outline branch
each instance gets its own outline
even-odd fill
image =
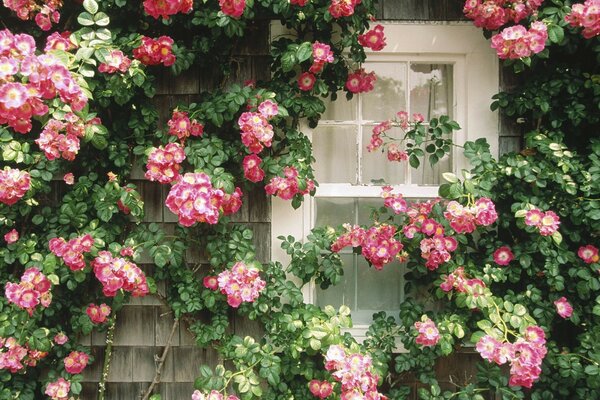
[[[113,317],[109,319],[109,324],[107,332],[106,345],[102,375],[100,381],[98,385],[99,389],[98,400],[105,400],[106,381],[108,377],[109,373],[111,360],[112,356],[112,347],[114,339],[114,333],[116,325],[116,313],[114,313]]]
[[[157,361],[156,371],[152,382],[146,392],[142,395],[142,400],[148,400],[154,389],[156,385],[160,384],[160,379],[163,367],[168,353],[170,349],[173,337],[179,322],[179,318],[175,318],[174,322],[165,347],[161,356]]]

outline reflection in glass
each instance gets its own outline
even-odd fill
[[[406,110],[406,79],[407,67],[406,63],[396,62],[386,62],[368,63],[362,64],[367,72],[375,71],[377,78],[376,82],[372,91],[361,95],[362,116],[363,120],[381,121],[393,118],[397,111]]]
[[[329,126],[325,125],[317,128],[313,134],[313,152],[315,159],[315,175],[318,182],[323,183],[356,183],[357,167],[357,126]]]
[[[343,260],[344,272],[341,282],[335,286],[331,286],[325,290],[323,290],[318,286],[316,290],[316,302],[319,307],[323,307],[327,305],[331,305],[338,309],[342,305],[347,305],[351,310],[355,309],[356,296],[355,287],[356,280],[355,275],[355,268],[356,256],[351,254],[341,254],[342,262]]]
[[[357,119],[357,96],[354,96],[351,100],[347,100],[344,90],[337,93],[338,96],[336,101],[332,101],[328,98],[324,100],[326,109],[322,116],[321,120],[342,121],[352,121]]]
[[[349,198],[316,198],[315,201],[316,205],[315,218],[315,227],[329,226],[336,227],[345,223],[355,224],[355,199]]]
[[[363,132],[362,161],[362,183],[367,184],[381,185],[392,184],[401,184],[405,183],[407,162],[392,162],[388,161],[386,153],[381,151],[381,149],[369,152],[366,147],[370,142],[373,126],[365,126]],[[395,127],[385,133],[390,137],[398,139],[404,137],[404,133],[399,127]]]
[[[369,324],[372,320],[372,314],[381,311],[386,311],[389,313],[395,313],[400,307],[400,303],[402,299],[404,268],[400,263],[396,262],[385,265],[381,271],[369,266],[363,257],[359,257],[357,268],[357,279],[361,286],[357,292],[357,312],[352,314],[353,320],[355,324]]]
[[[420,113],[424,116],[426,121],[442,115],[448,115],[452,118],[453,98],[453,66],[450,64],[421,64],[411,63],[410,68],[410,103],[411,113]]]

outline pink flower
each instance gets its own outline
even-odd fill
[[[476,350],[480,353],[481,357],[489,361],[490,362],[494,361],[497,350],[501,345],[501,343],[489,335],[486,335],[480,339],[476,345]]]
[[[409,158],[408,153],[405,151],[400,149],[398,145],[396,143],[392,143],[388,145],[387,150],[387,157],[389,161],[399,161],[397,162],[407,161]]]
[[[219,0],[219,4],[223,13],[230,16],[234,18],[238,18],[242,16],[244,12],[246,5],[245,0]]]
[[[420,321],[415,322],[414,327],[418,330],[418,335],[415,341],[418,344],[428,347],[433,346],[437,344],[440,338],[439,332],[434,322],[426,316],[424,315]]]
[[[73,185],[74,183],[74,178],[75,180],[73,173],[68,173],[63,176],[63,178],[64,182],[68,185]]]
[[[12,244],[18,241],[19,239],[19,234],[17,230],[15,229],[13,229],[4,235],[4,239],[7,243],[8,244]]]
[[[238,121],[242,142],[246,146],[250,152],[257,154],[262,151],[266,147],[271,147],[272,141],[274,134],[273,126],[269,122],[269,118],[264,115],[260,112],[245,112],[240,115]],[[262,111],[270,113],[266,111],[268,106],[264,106]]]
[[[207,276],[203,278],[203,285],[207,288],[211,290],[215,290],[218,289],[218,281],[216,276]]]
[[[555,301],[554,302],[554,303],[556,307],[558,315],[565,319],[570,317],[571,316],[573,312],[573,308],[572,307],[565,297],[562,297]]]
[[[103,294],[108,297],[114,297],[119,290],[129,291],[135,297],[139,297],[147,295],[149,290],[145,274],[137,265],[123,258],[113,257],[111,253],[107,251],[100,251],[95,259],[91,262],[95,276],[99,280],[103,287]],[[106,313],[106,309],[100,311]]]
[[[259,182],[263,180],[265,176],[264,169],[260,168],[260,164],[262,161],[257,155],[252,154],[245,157],[243,161],[243,166],[244,174],[245,178],[253,182]]]
[[[539,226],[544,215],[545,214],[538,209],[527,210],[524,221],[526,225],[531,226]]]
[[[385,41],[384,30],[383,26],[378,24],[372,29],[368,31],[364,34],[358,36],[358,40],[360,44],[364,47],[370,48],[374,51],[379,51],[383,49],[386,45]]]
[[[90,319],[94,324],[99,324],[104,323],[107,319],[111,312],[111,308],[103,303],[99,306],[94,304],[90,304],[86,309],[86,313]]]
[[[374,89],[374,84],[376,81],[376,76],[374,72],[367,73],[361,68],[349,74],[345,86],[347,90],[353,93],[364,93],[369,92]]]
[[[66,371],[71,374],[79,374],[86,367],[89,360],[89,356],[84,352],[72,351],[63,361]]]
[[[284,168],[284,177],[277,176],[273,177],[265,187],[265,192],[270,195],[274,195],[279,197],[284,200],[290,200],[297,194],[305,195],[314,190],[314,182],[310,179],[305,179],[305,189],[301,190],[299,186],[300,184],[300,179],[298,176],[298,171],[292,166]]]
[[[321,399],[325,399],[331,395],[333,391],[333,385],[328,381],[321,381],[314,379],[309,382],[309,390],[313,396],[317,397]]]
[[[254,302],[266,285],[265,281],[260,278],[258,269],[246,266],[244,262],[237,262],[231,269],[225,270],[218,275],[217,279],[219,288],[223,294],[227,295],[227,301],[230,306],[236,308],[243,302]],[[208,284],[212,285],[211,281],[204,284]]]
[[[66,343],[69,339],[62,331],[54,336],[54,342],[58,345],[62,345]]]
[[[506,246],[503,246],[499,248],[493,253],[493,258],[495,263],[499,265],[505,266],[509,264],[514,258],[514,256],[510,248]]]
[[[300,90],[304,91],[308,91],[312,90],[316,81],[316,78],[312,73],[308,72],[303,72],[299,77],[297,83],[298,81],[298,86]]]
[[[529,31],[522,25],[513,26],[506,28],[492,37],[492,46],[496,51],[499,58],[504,59],[517,59],[527,57],[533,54],[537,54],[543,50],[548,36],[546,25],[543,22],[537,21],[531,24],[531,27]]]
[[[599,251],[599,249],[592,245],[587,245],[579,248],[577,253],[580,258],[587,264],[596,263],[600,260]]]
[[[162,36],[156,39],[149,38],[144,36],[142,39],[142,44],[133,50],[133,56],[144,64],[147,65],[158,65],[162,64],[165,66],[170,66],[175,63],[176,59],[172,52],[173,39],[167,36]]]
[[[396,214],[404,213],[408,210],[408,206],[406,200],[404,200],[402,194],[393,194],[391,186],[384,186],[382,189],[382,193],[381,195],[384,200],[384,206],[389,208]]]
[[[51,397],[52,400],[67,400],[69,396],[70,386],[71,386],[70,382],[61,377],[57,380],[48,384],[46,387],[45,394]]]
[[[7,166],[2,170],[0,170],[0,202],[8,205],[12,205],[25,195],[31,186],[31,180],[28,172],[10,168]]]
[[[542,236],[549,236],[556,232],[560,223],[560,220],[557,214],[552,211],[547,211],[542,218],[541,222],[538,226]]]
[[[182,145],[186,139],[191,136],[202,136],[204,130],[204,126],[200,123],[194,119],[190,120],[187,112],[185,112],[174,110],[171,118],[167,124],[169,128],[168,134],[179,138]]]
[[[180,165],[186,158],[184,148],[177,143],[168,143],[165,147],[153,148],[148,156],[148,160],[146,166],[147,170],[145,174],[146,179],[153,181],[157,181],[161,183],[171,183],[178,180],[180,175],[179,174]]]
[[[145,0],[143,4],[144,6],[144,11],[149,15],[157,19],[161,17],[168,20],[170,16],[179,13],[189,13],[192,9],[193,4],[193,0]]]
[[[594,37],[600,34],[600,3],[596,0],[587,0],[582,4],[573,4],[570,13],[565,16],[565,20],[573,27],[584,27],[582,34],[584,38],[589,39]]]
[[[331,3],[328,9],[329,13],[335,18],[347,17],[353,15],[355,6],[362,2],[359,0],[331,0]]]
[[[38,269],[33,267],[26,270],[23,274],[19,283],[7,282],[5,286],[5,296],[9,303],[13,303],[18,307],[26,310],[31,317],[35,308],[39,305],[46,308],[51,304],[52,296],[50,291],[51,287],[51,283],[47,277]]]
[[[49,241],[49,248],[52,253],[63,260],[63,262],[73,271],[83,270],[86,266],[84,258],[84,253],[90,252],[95,240],[91,235],[87,234],[80,237],[73,238],[67,242],[64,238],[54,238]]]
[[[278,104],[271,100],[266,100],[262,102],[261,102],[258,107],[258,111],[261,115],[267,119],[269,119],[278,115],[279,111]]]

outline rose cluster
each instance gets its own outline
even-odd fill
[[[49,383],[46,387],[45,394],[49,396],[53,400],[66,400],[69,398],[69,394],[71,385],[70,382],[61,377],[55,381]]]
[[[364,47],[372,49],[374,51],[379,51],[383,49],[386,45],[384,33],[384,27],[378,24],[372,29],[368,31],[364,34],[358,36],[358,40],[360,44]]]
[[[247,147],[250,152],[257,154],[261,152],[266,147],[271,147],[271,142],[274,135],[273,127],[268,121],[278,114],[278,105],[270,100],[266,100],[258,106],[258,112],[246,112],[242,113],[238,120],[238,124],[241,130],[242,143]]]
[[[384,200],[384,206],[390,209],[396,214],[404,213],[408,211],[408,205],[406,201],[401,194],[393,194],[392,192],[393,190],[391,186],[385,186],[382,188],[382,192],[381,196]]]
[[[284,168],[284,177],[276,176],[272,178],[269,183],[264,187],[267,194],[277,196],[284,200],[290,200],[297,194],[305,195],[311,192],[315,188],[314,181],[310,179],[306,179],[305,183],[305,187],[302,191],[300,188],[300,183],[297,169],[291,166],[289,166]]]
[[[439,201],[439,199],[434,200],[429,200],[426,202],[415,202],[410,205],[406,213],[409,218],[409,222],[403,227],[403,234],[410,239],[414,238],[415,234],[422,232],[431,235],[444,235],[443,227],[428,217],[433,208]],[[429,223],[424,224],[425,220]]]
[[[51,281],[38,269],[33,267],[24,271],[19,283],[7,282],[5,286],[5,296],[9,303],[13,303],[20,308],[24,309],[31,315],[38,304],[45,308],[49,306],[52,300],[52,295],[50,291],[51,287]]]
[[[192,11],[193,5],[193,0],[145,0],[143,3],[145,13],[157,19],[161,18],[165,19],[169,19],[170,16],[180,13],[188,13]]]
[[[360,399],[383,400],[387,398],[377,391],[377,385],[379,377],[372,371],[373,366],[371,357],[367,355],[363,355],[359,353],[349,354],[344,347],[337,345],[331,345],[325,356],[325,369],[331,372],[334,379],[341,383],[341,399]]]
[[[372,91],[377,78],[374,72],[365,73],[365,69],[361,68],[348,74],[347,80],[345,86],[350,92],[355,93],[364,93]]]
[[[204,280],[204,286],[212,290],[220,289],[221,292],[227,296],[227,301],[230,306],[236,308],[240,306],[242,302],[252,302],[258,298],[259,294],[266,287],[266,282],[260,278],[258,269],[252,267],[248,267],[244,262],[238,262],[229,269],[222,271],[218,276],[215,281],[214,277],[206,277]]]
[[[460,293],[466,293],[476,297],[481,295],[486,287],[485,283],[479,279],[475,278],[470,279],[465,276],[464,267],[459,267],[447,276],[443,275],[444,281],[440,284],[440,288],[445,292],[449,292],[453,289]]]
[[[584,38],[589,39],[594,37],[600,34],[600,0],[587,0],[582,4],[578,3],[572,5],[570,13],[565,16],[565,20],[573,27],[583,27],[582,34]]]
[[[35,55],[36,45],[32,36],[24,34],[13,35],[9,30],[1,30],[0,35],[0,125],[6,124],[19,133],[28,133],[32,127],[31,117],[48,114],[48,107],[43,101],[52,99],[58,95],[62,102],[68,104],[74,112],[81,110],[87,103],[87,98],[67,68],[63,65],[59,59],[49,54]]]
[[[517,23],[527,17],[535,13],[544,0],[466,0],[463,10],[466,17],[474,21],[475,26],[490,30],[495,30],[511,21]]]
[[[60,158],[70,161],[74,160],[80,148],[80,138],[84,136],[86,126],[100,123],[99,119],[95,118],[86,123],[73,113],[69,113],[64,116],[65,121],[61,121],[53,118],[49,120],[40,134],[39,138],[35,141],[43,152],[48,160],[52,160]]]
[[[210,392],[205,394],[199,391],[200,390],[195,390],[192,395],[191,400],[239,400],[239,398],[238,397],[234,395],[230,395],[226,396],[219,392],[215,390],[213,390]]]
[[[415,340],[416,343],[427,347],[435,346],[438,342],[440,338],[439,331],[434,321],[425,315],[421,316],[421,321],[417,321],[413,324],[418,333],[417,337]]]
[[[499,365],[510,363],[510,375],[509,384],[512,386],[522,386],[530,389],[534,381],[540,377],[542,361],[547,352],[545,345],[546,341],[544,332],[539,326],[530,326],[526,328],[522,338],[517,339],[516,343],[505,342],[501,342],[488,335],[481,338],[476,345],[476,349],[482,357],[490,362],[494,362]]]
[[[145,178],[151,181],[157,181],[161,183],[171,183],[179,179],[180,176],[179,171],[181,166],[180,165],[186,158],[184,150],[178,143],[170,143],[163,147],[153,148],[148,156],[148,161],[147,159]]]
[[[447,209],[444,213],[444,217],[449,221],[450,225],[455,232],[460,233],[471,233],[475,230],[477,226],[489,226],[497,220],[498,216],[495,209],[495,206],[489,198],[481,198],[476,201],[474,205],[465,207],[456,201],[448,202]]]
[[[320,73],[323,69],[326,63],[333,63],[334,59],[334,55],[329,45],[315,41],[312,45],[312,53],[313,63],[309,69],[309,72],[316,74]]]
[[[255,154],[245,156],[243,163],[244,177],[252,182],[259,182],[263,180],[265,176],[265,172],[260,166],[262,159]]]
[[[496,50],[497,54],[500,59],[518,59],[530,56],[541,52],[545,47],[545,43],[548,38],[547,26],[543,22],[537,21],[532,23],[529,31],[523,25],[518,25],[506,28],[501,32],[493,36],[491,40],[492,44],[492,48]]]
[[[156,39],[143,36],[141,45],[133,50],[133,56],[145,65],[158,65],[162,64],[165,66],[170,66],[175,63],[176,59],[175,55],[172,52],[173,39],[167,36],[162,36]]]
[[[68,30],[63,32],[55,32],[49,35],[46,39],[46,45],[44,49],[45,52],[52,50],[70,51],[78,47],[69,39],[71,34]]]
[[[25,366],[35,366],[39,360],[47,356],[48,353],[29,349],[27,345],[21,346],[14,337],[4,338],[0,337],[0,370],[7,370],[13,373],[15,373],[25,368]]]
[[[68,242],[64,239],[59,237],[51,239],[49,242],[49,247],[50,251],[63,260],[63,261],[72,271],[76,271],[84,269],[86,265],[84,258],[84,253],[90,252],[91,249],[94,243],[94,239],[91,235],[87,234],[82,236],[71,239]]]
[[[238,187],[233,194],[227,195],[223,190],[214,188],[211,183],[209,175],[201,173],[187,173],[178,179],[176,183],[171,187],[166,199],[166,206],[174,213],[178,215],[180,224],[187,227],[191,226],[197,222],[206,222],[210,224],[216,224],[219,219],[221,211],[226,215],[232,214],[238,211],[241,206],[241,202],[242,192]]]
[[[246,5],[246,0],[219,0],[219,4],[222,12],[227,15],[237,19],[243,15]]]
[[[102,303],[101,305],[90,304],[86,309],[86,313],[90,319],[92,323],[96,324],[100,324],[104,323],[107,319],[111,312],[111,308],[106,304]]]
[[[361,0],[332,0],[328,8],[329,13],[335,18],[346,17],[350,16],[354,14],[354,9],[357,5],[361,3]]]
[[[437,235],[433,237],[422,239],[420,243],[421,257],[426,260],[426,267],[430,270],[435,270],[442,264],[450,260],[451,256],[450,253],[456,250],[458,243],[455,238],[441,235]],[[427,227],[427,224],[422,225]]]
[[[558,230],[560,223],[560,219],[558,215],[552,211],[543,212],[535,207],[534,209],[528,210],[525,215],[524,221],[527,226],[532,226],[538,229],[542,236],[549,236]]]
[[[328,381],[321,381],[314,379],[308,383],[309,390],[313,396],[317,397],[321,399],[325,399],[331,395],[333,391],[333,384]]]
[[[24,20],[28,20],[33,17],[35,22],[42,31],[47,31],[51,29],[53,23],[58,23],[60,19],[59,9],[63,4],[63,0],[41,0],[42,5],[39,5],[40,1],[32,0],[4,0],[3,2],[4,6],[14,11],[19,19]]]
[[[174,110],[171,118],[167,124],[169,129],[168,134],[179,138],[180,142],[183,144],[188,137],[193,136],[197,137],[202,136],[204,129],[203,125],[194,119],[190,120],[188,113],[183,111]]]
[[[367,145],[367,150],[370,152],[374,151],[380,148],[384,144],[383,140],[380,136],[392,128],[391,121],[387,120],[375,125],[372,131],[372,134],[369,145]]]
[[[130,292],[133,296],[138,297],[145,296],[149,291],[145,275],[141,269],[135,264],[122,258],[113,257],[109,251],[100,251],[97,256],[92,262],[94,273],[103,286],[103,292],[106,297],[114,297],[120,289]]]
[[[83,352],[73,351],[66,357],[65,357],[63,361],[66,371],[71,374],[78,374],[82,372],[88,364],[89,358],[88,354]]]
[[[13,169],[5,165],[4,170],[0,170],[0,202],[9,206],[14,204],[25,195],[31,186],[31,181],[29,173],[25,171],[21,171],[18,169]]]
[[[104,62],[100,64],[98,68],[99,72],[107,73],[111,74],[117,72],[125,73],[129,68],[131,64],[131,60],[120,51],[115,49],[110,51],[104,58]]]

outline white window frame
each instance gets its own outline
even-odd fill
[[[479,29],[468,23],[404,23],[383,22],[387,45],[382,52],[367,51],[367,61],[386,61],[391,60],[436,63],[454,63],[453,74],[454,119],[458,122],[462,129],[455,134],[454,141],[459,143],[480,138],[486,138],[495,157],[498,153],[499,123],[497,112],[492,112],[489,107],[492,96],[499,91],[499,64],[497,56]],[[304,241],[312,228],[315,210],[314,200],[307,196],[301,207],[294,211],[289,201],[272,198],[271,233],[271,245],[272,259],[286,265],[289,261],[289,257],[281,248],[278,236],[292,235],[298,240]],[[317,188],[317,197],[380,198],[381,186],[373,185],[354,185],[349,184],[323,184]],[[410,198],[436,198],[439,186],[406,184],[393,186],[395,192],[399,192]],[[461,170],[469,167],[468,162],[460,151],[455,151],[452,158],[453,172],[458,174]],[[365,340],[368,325],[357,325],[348,331],[359,341]],[[315,304],[315,286],[312,282],[303,288],[305,302]],[[302,131],[312,138],[312,131],[306,127]],[[281,33],[280,29],[272,27],[272,37],[274,32]],[[359,134],[359,145],[366,146],[365,142],[361,144]]]

